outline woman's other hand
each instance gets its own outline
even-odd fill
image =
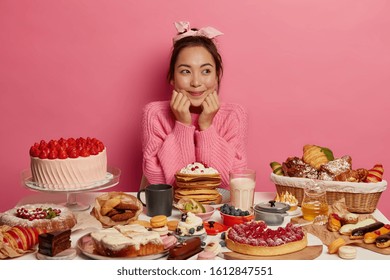
[[[172,99],[171,97],[170,106],[172,111],[177,121],[178,121],[186,125],[191,125],[191,116],[190,111],[189,109],[191,104],[190,101],[187,96],[186,96],[180,92],[173,90]]]
[[[218,95],[216,91],[214,91],[208,95],[203,102],[202,105],[203,110],[199,117],[198,123],[201,131],[205,130],[211,126],[212,122],[220,107],[219,99]]]

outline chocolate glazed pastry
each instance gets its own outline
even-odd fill
[[[198,236],[193,238],[189,239],[182,243],[177,245],[169,250],[169,253],[168,260],[185,260],[198,253],[202,250],[201,247],[201,240]]]
[[[384,234],[377,237],[375,241],[377,247],[380,248],[386,248],[390,246],[390,233],[386,233],[388,234]]]
[[[364,234],[369,232],[374,231],[384,226],[384,223],[380,222],[375,222],[375,223],[362,227],[352,230],[351,234],[350,239],[360,239],[364,238]]]

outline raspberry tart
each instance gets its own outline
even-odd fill
[[[95,138],[83,138],[81,137],[76,139],[72,138],[46,141],[42,140],[31,147],[29,152],[31,159],[30,163],[33,181],[37,183],[39,187],[47,189],[61,189],[68,190],[85,188],[95,183],[105,179],[107,174],[107,160],[106,149],[103,143],[99,140]]]
[[[51,204],[27,204],[22,206],[13,208],[0,215],[0,225],[7,225],[11,227],[19,226],[29,228],[27,227],[35,228],[41,232],[51,232],[71,229],[76,225],[77,221],[73,213],[67,208],[59,205]]]
[[[285,227],[280,227],[275,230],[268,228],[266,224],[262,221],[254,221],[235,225],[229,229],[226,235],[226,246],[231,250],[243,254],[261,256],[273,256],[286,254],[302,250],[307,246],[307,237],[300,226],[293,225],[292,223],[288,223]]]

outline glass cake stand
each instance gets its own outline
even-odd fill
[[[66,202],[62,204],[67,207],[73,211],[83,211],[89,209],[90,205],[86,204],[78,203],[76,197],[77,193],[82,193],[84,192],[101,190],[110,188],[118,184],[121,172],[119,168],[112,167],[108,167],[106,176],[104,180],[93,182],[88,185],[81,188],[65,189],[61,186],[57,186],[56,185],[57,189],[50,189],[35,182],[32,177],[31,170],[27,169],[22,172],[22,184],[26,187],[33,190],[38,191],[52,193],[66,193]]]

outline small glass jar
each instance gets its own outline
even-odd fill
[[[326,190],[319,182],[315,181],[311,184],[307,185],[304,189],[304,194],[301,206],[302,213],[305,220],[312,221],[319,216],[323,216],[327,217],[328,213],[328,204],[326,198]]]

